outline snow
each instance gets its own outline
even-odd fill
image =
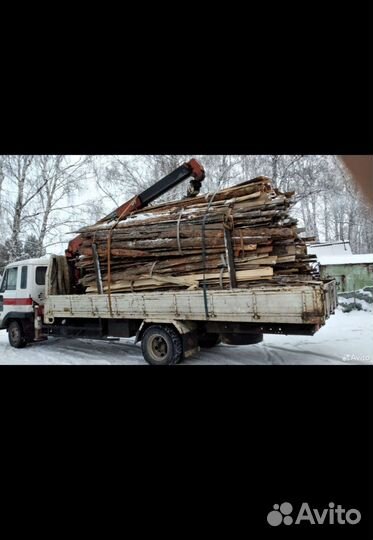
[[[129,221],[140,221],[154,218],[165,217],[165,214],[147,213],[143,213],[139,212],[141,213],[130,215],[126,218],[127,223]]]
[[[373,305],[365,300],[364,299],[346,298],[339,298],[339,305],[342,306],[353,304],[357,304],[361,306],[361,308],[365,311],[373,311]]]
[[[351,255],[352,253],[350,245],[348,241],[337,241],[335,242],[328,242],[316,244],[310,244],[307,249],[309,254],[314,254],[318,256],[328,256]]]
[[[356,264],[373,264],[373,254],[349,254],[351,255],[345,254],[347,255],[335,256],[318,256],[318,261],[322,266],[329,265],[335,265]]]
[[[360,306],[362,310],[369,311],[373,311],[373,287],[366,287],[355,291],[338,293],[338,303],[341,308],[343,308],[353,304],[356,306]]]
[[[286,365],[300,364],[304,365],[323,364],[333,365],[356,364],[373,364],[373,312],[355,311],[344,313],[339,309],[314,336],[301,336],[265,335],[263,343],[246,346],[230,346],[222,344],[212,349],[202,349],[199,355],[185,361],[180,365],[192,365],[199,364],[212,365],[216,364],[267,365],[277,364]],[[31,345],[24,349],[15,349],[9,346],[6,331],[0,330],[0,364],[21,364],[25,365],[40,364],[62,364],[79,365],[96,364],[119,365],[147,365],[142,356],[140,344],[134,345],[133,338],[110,342],[78,339],[52,338],[45,342]]]
[[[6,268],[10,267],[22,265],[48,265],[49,263],[49,257],[44,257],[40,258],[36,258],[28,259],[17,261],[15,261],[6,266],[8,267]]]
[[[81,229],[82,232],[89,230],[97,230],[101,229],[105,230],[109,230],[114,226],[121,228],[125,228],[129,221],[141,221],[160,217],[164,217],[164,214],[146,213],[140,213],[127,216],[126,219],[122,220],[119,222],[115,222],[114,220],[108,221],[90,226],[86,226]]]

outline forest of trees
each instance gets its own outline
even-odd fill
[[[47,253],[63,253],[72,233],[84,225],[91,224],[135,194],[152,184],[182,163],[194,157],[201,161],[207,171],[202,191],[209,192],[262,175],[272,178],[274,185],[283,191],[295,191],[297,203],[292,212],[297,217],[307,236],[315,236],[320,241],[349,240],[354,253],[373,253],[373,212],[366,202],[340,160],[336,156],[324,155],[206,155],[87,156],[49,155],[0,155],[0,271],[10,261],[42,256]],[[184,183],[162,197],[166,200],[183,197],[188,186]]]

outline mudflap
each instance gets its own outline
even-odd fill
[[[181,336],[182,340],[183,348],[183,359],[189,358],[199,352],[200,348],[198,343],[198,339],[197,324],[192,321],[188,321],[172,320],[171,323],[177,330]]]
[[[184,359],[189,358],[194,355],[199,353],[200,349],[198,342],[198,334],[196,330],[193,330],[186,333],[182,334],[183,349],[183,355]]]

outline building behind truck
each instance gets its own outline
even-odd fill
[[[337,292],[350,292],[373,286],[373,254],[346,254],[348,255],[330,256],[322,256],[318,258],[320,269],[320,277],[324,279],[336,279]]]
[[[373,286],[373,254],[353,254],[350,245],[349,241],[335,241],[333,242],[316,243],[308,245],[308,252],[317,255],[317,263],[319,267],[320,277],[323,279],[335,279],[338,293],[351,292]]]

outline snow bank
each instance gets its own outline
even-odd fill
[[[354,309],[368,311],[373,312],[373,287],[367,287],[354,291],[350,292],[338,293],[338,303],[341,308],[345,311],[350,311]]]

